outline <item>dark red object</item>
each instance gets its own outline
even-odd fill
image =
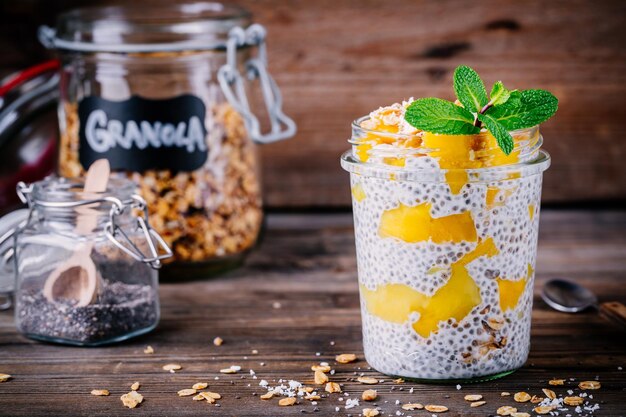
[[[59,61],[53,60],[32,67],[8,77],[0,83],[0,214],[10,210],[19,204],[15,188],[19,181],[33,182],[43,178],[53,172],[55,166],[58,135],[58,123],[56,113],[58,98],[58,75]]]

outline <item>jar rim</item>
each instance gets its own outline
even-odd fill
[[[357,130],[367,134],[371,133],[372,134],[381,135],[392,138],[407,139],[417,135],[398,133],[392,133],[374,129],[370,129],[362,127],[362,123],[370,119],[370,115],[366,115],[358,118],[352,121],[351,126],[353,130]],[[540,125],[536,125],[531,127],[509,131],[510,135],[521,135],[527,133],[531,133],[538,130]],[[487,134],[487,131],[483,131],[472,135],[458,135],[461,136],[474,136],[479,137]],[[352,143],[350,140],[348,142]]]
[[[340,161],[343,169],[353,174],[379,178],[388,180],[424,182],[446,182],[445,173],[467,173],[467,183],[482,183],[508,180],[515,176],[524,177],[540,174],[551,166],[551,154],[540,148],[533,159],[506,165],[499,165],[477,168],[453,168],[439,169],[415,168],[409,169],[388,165],[363,162],[355,157],[352,150],[348,150],[343,153]]]
[[[126,5],[77,8],[61,14],[57,18],[54,36],[57,49],[82,52],[116,52],[120,53],[148,51],[153,52],[177,50],[205,50],[224,49],[230,29],[237,26],[246,27],[251,23],[251,14],[247,9],[237,6],[224,4],[217,2],[196,2],[184,4],[159,4],[146,8],[134,4]]]
[[[83,200],[91,200],[95,198],[99,199],[107,197],[111,197],[116,198],[123,202],[128,201],[135,192],[136,186],[134,182],[126,178],[115,176],[110,178],[107,185],[107,189],[103,192],[93,192],[85,193],[84,188],[85,178],[65,178],[52,175],[45,178],[32,184],[32,189],[30,200],[31,204],[36,206],[48,203],[53,203],[76,202]],[[108,210],[111,204],[106,205],[102,204],[101,207]]]

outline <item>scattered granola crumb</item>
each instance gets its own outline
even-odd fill
[[[325,391],[331,393],[338,393],[342,392],[339,384],[335,382],[328,382],[325,386]]]
[[[514,394],[514,401],[521,403],[528,402],[531,398],[531,396],[526,392],[525,392],[521,391],[523,392],[518,392]]]
[[[363,417],[375,417],[380,415],[379,411],[375,409],[365,408],[362,413],[363,415]]]
[[[250,352],[255,355],[259,353],[257,349],[254,349]]]
[[[551,406],[540,406],[535,408],[534,407],[534,412],[541,415],[544,415],[549,413],[555,409],[555,407]]]
[[[110,394],[110,392],[108,390],[104,389],[95,389],[91,391],[91,395],[98,396],[109,396]]]
[[[132,391],[138,391],[140,387],[141,386],[139,382],[135,382],[130,386],[132,387],[130,387]]]
[[[143,350],[144,354],[153,354],[154,352],[154,350],[152,346],[149,345]]]
[[[568,396],[563,399],[563,401],[566,405],[573,406],[578,406],[583,404],[584,400],[579,396]]]
[[[440,405],[427,405],[424,407],[427,411],[435,413],[440,413],[447,412],[448,410],[448,408],[444,406]]]
[[[530,417],[532,416],[528,413],[524,412],[516,412],[511,414],[511,417]]]
[[[353,362],[357,360],[357,356],[354,354],[340,354],[335,357],[335,359],[338,363],[345,364]]]
[[[130,391],[129,393],[125,394],[123,394],[120,398],[124,406],[132,409],[143,402],[143,396],[136,391]]]
[[[195,401],[201,401],[205,400],[205,398],[202,394],[198,394],[192,397],[194,398],[191,398]]]
[[[242,366],[232,365],[228,368],[225,368],[220,370],[220,373],[225,374],[234,374],[240,371]]]
[[[166,364],[168,365],[164,365],[162,369],[169,372],[173,373],[178,370],[182,370],[182,366],[178,364]]]
[[[273,398],[274,394],[272,391],[267,392],[267,393],[260,396],[260,399],[264,400],[268,400],[272,398]]]
[[[464,400],[469,402],[473,402],[482,400],[483,396],[479,394],[469,394],[464,396]]]
[[[540,403],[544,399],[543,397],[539,397],[535,395],[534,394],[530,400],[531,403],[535,404]]]
[[[199,395],[200,396],[210,404],[214,404],[216,402],[216,398],[213,397],[215,396],[211,396],[212,393],[204,392],[200,392]]]
[[[12,376],[8,374],[4,374],[0,373],[0,383],[5,382],[12,378]]]
[[[220,394],[214,392],[208,391],[200,393],[206,398],[210,398],[214,400],[217,400],[222,398]]]
[[[194,395],[197,393],[197,390],[193,389],[182,389],[177,392],[178,396],[184,397]]]
[[[554,391],[549,389],[543,388],[545,389],[542,389],[543,393],[547,396],[545,397],[549,398],[550,400],[554,400],[556,397],[556,395]]]
[[[564,379],[553,379],[548,382],[549,384],[550,385],[555,386],[564,385],[565,381]]]
[[[321,365],[313,365],[311,368],[311,370],[315,372],[319,371],[325,373],[329,372],[331,371],[331,367],[329,365],[325,365],[319,364]]]
[[[362,394],[362,399],[365,401],[374,401],[377,397],[377,391],[372,389],[368,389],[370,390],[365,390]]]
[[[320,385],[322,385],[328,382],[329,380],[328,376],[323,372],[318,370],[314,372],[314,380],[315,384]]]
[[[361,376],[357,378],[357,381],[363,384],[377,384],[378,382],[378,380],[376,378],[364,376]]]
[[[196,382],[192,387],[193,389],[200,390],[204,389],[208,387],[208,383],[204,382]]]
[[[221,346],[223,343],[223,339],[220,337],[215,337],[213,341],[213,344],[216,346]]]
[[[602,384],[598,381],[583,381],[578,384],[578,387],[582,390],[591,390],[600,389]]]
[[[497,414],[501,416],[509,416],[518,411],[517,410],[517,409],[513,407],[509,406],[502,406],[497,409]]]
[[[296,402],[296,398],[292,397],[286,397],[288,398],[283,398],[279,400],[279,406],[293,406]]]
[[[401,384],[405,382],[405,380],[401,378],[397,378],[399,379],[394,379],[393,382],[397,384]]]
[[[479,407],[487,403],[485,402],[487,401],[473,401],[475,402],[471,402],[470,407],[474,408]]]
[[[411,410],[416,410],[423,409],[424,407],[422,404],[418,403],[409,403],[402,405],[402,409],[410,411]]]
[[[499,394],[503,397],[505,396],[509,396],[512,395],[508,392],[501,392],[501,394]]]

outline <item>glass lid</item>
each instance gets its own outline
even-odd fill
[[[141,6],[134,5],[85,8],[75,9],[60,15],[57,20],[56,29],[45,27],[41,28],[40,36],[45,45],[56,49],[87,52],[119,52],[117,53],[221,49],[225,47],[230,29],[237,26],[245,28],[250,24],[251,16],[248,11],[240,7],[210,2],[197,3]]]

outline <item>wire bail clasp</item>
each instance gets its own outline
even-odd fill
[[[236,111],[240,113],[252,140],[258,143],[269,143],[289,138],[295,135],[297,128],[295,122],[282,112],[282,98],[279,88],[267,70],[266,30],[261,24],[254,24],[245,29],[237,27],[230,30],[226,46],[227,54],[227,63],[220,68],[217,75],[218,81],[227,100]],[[248,60],[245,65],[248,79],[252,81],[258,78],[270,121],[270,132],[262,133],[259,121],[255,114],[251,111],[244,85],[243,78],[237,67],[237,53],[239,48],[255,46],[259,49],[257,56]]]
[[[127,205],[118,199],[112,198],[109,200],[113,203],[109,214],[109,220],[104,229],[105,235],[115,246],[134,259],[141,262],[149,264],[153,269],[159,269],[162,265],[161,260],[168,258],[172,256],[172,251],[164,240],[150,225],[148,219],[148,212],[147,205],[144,199],[138,195],[133,195],[130,205],[130,209],[139,209],[143,214],[136,217],[138,227],[142,232],[146,240],[150,253],[146,254],[133,242],[127,234],[116,222],[116,218],[126,210]]]

